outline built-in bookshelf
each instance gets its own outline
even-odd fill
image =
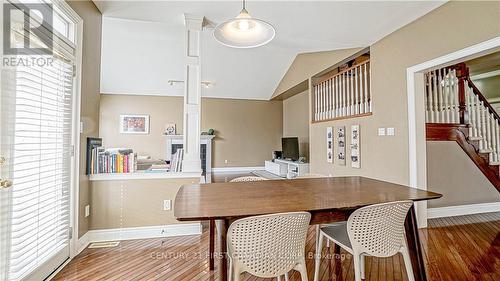
[[[132,173],[136,171],[137,156],[132,149],[107,149],[103,147],[94,147],[91,151],[90,170],[90,174],[128,173]]]

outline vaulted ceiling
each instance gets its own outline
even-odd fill
[[[151,22],[164,25],[166,30],[183,29],[183,14],[188,13],[206,16],[208,24],[203,33],[203,42],[202,75],[204,80],[215,81],[214,87],[202,91],[204,96],[227,98],[262,99],[270,98],[297,54],[301,53],[333,50],[368,46],[385,36],[436,8],[445,2],[417,1],[367,2],[347,1],[343,2],[327,1],[247,1],[247,9],[252,16],[268,21],[276,27],[276,38],[267,45],[252,49],[235,49],[224,46],[216,42],[212,35],[212,26],[237,15],[241,8],[241,1],[94,1],[104,17]],[[183,59],[173,59],[164,63],[164,81],[156,81],[158,86],[154,89],[144,89],[145,94],[151,92],[163,95],[179,95],[181,91],[169,88],[167,80],[182,78]],[[162,46],[164,52],[170,52],[179,57],[184,56],[181,47]],[[106,84],[107,77],[113,68],[103,72],[102,79],[107,91],[114,92],[114,83]],[[179,41],[183,43],[182,32],[173,32],[169,34],[158,34],[158,36],[177,36]],[[126,88],[116,89],[116,92],[127,92]],[[135,87],[132,92],[140,92],[142,89]],[[125,76],[122,82],[126,84],[128,80]],[[147,72],[148,68],[140,71]]]

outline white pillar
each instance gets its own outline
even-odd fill
[[[184,92],[183,142],[184,154],[182,165],[182,172],[201,172],[200,147],[201,121],[201,45],[201,34],[203,21],[203,17],[194,15],[184,14],[185,19],[186,53],[185,83]]]

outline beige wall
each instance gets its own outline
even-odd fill
[[[69,5],[78,13],[83,20],[83,56],[81,90],[81,122],[83,122],[83,132],[80,136],[80,160],[79,209],[78,236],[80,237],[88,231],[89,227],[89,218],[84,218],[84,207],[90,203],[90,190],[88,178],[85,174],[86,163],[86,159],[85,155],[86,151],[86,138],[90,136],[98,136],[99,132],[99,105],[100,93],[99,89],[100,81],[100,62],[101,40],[101,26],[102,18],[101,14],[92,1],[68,1]]]
[[[372,45],[370,49],[372,73],[373,116],[347,120],[313,124],[310,129],[311,169],[313,173],[333,174],[337,176],[357,174],[403,184],[409,184],[407,113],[406,78],[406,68],[489,39],[500,35],[500,2],[448,2],[430,13],[389,35]],[[361,169],[351,169],[349,159],[345,167],[327,163],[324,155],[325,147],[325,126],[349,125],[361,124]],[[396,136],[378,137],[377,132],[377,127],[395,127]],[[349,127],[346,127],[348,143],[350,138]],[[351,156],[348,151],[347,158]]]
[[[473,204],[496,202],[500,202],[500,194],[479,169],[465,153],[456,142],[427,142],[427,180],[428,188],[443,195],[442,199],[433,200],[428,203],[428,207],[443,207],[460,205]]]
[[[297,136],[299,139],[299,147],[300,155],[306,157],[309,161],[309,91],[306,91],[291,97],[283,101],[283,137],[292,137]]]
[[[110,181],[95,181],[91,183],[91,216],[90,229],[105,229],[164,225],[181,223],[174,218],[174,202],[178,189],[184,184],[194,184],[199,182],[199,178],[186,179],[174,179],[162,180],[158,179],[142,180]],[[172,210],[168,211],[163,210],[163,200],[172,199]]]
[[[491,77],[472,81],[484,96],[488,99],[495,98],[499,98],[500,96],[500,75],[499,75]]]
[[[203,132],[212,127],[216,132],[213,149],[213,167],[231,167],[262,166],[265,160],[271,158],[273,150],[279,150],[281,146],[280,140],[282,135],[282,101],[264,101],[225,99],[202,98],[202,128]],[[183,106],[181,97],[137,96],[129,95],[110,95],[102,94],[101,99],[100,122],[100,134],[106,147],[130,147],[140,154],[149,155],[155,158],[165,158],[165,140],[163,134],[166,123],[175,123],[177,127],[177,133],[182,135],[182,114]],[[133,114],[150,114],[150,135],[128,135],[119,133],[119,115],[124,113]],[[226,165],[224,160],[229,160]]]

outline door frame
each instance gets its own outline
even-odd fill
[[[408,135],[409,139],[408,143],[409,161],[409,185],[412,187],[427,190],[427,170],[425,124],[425,107],[423,94],[415,94],[424,92],[424,73],[428,71],[483,56],[500,50],[500,36],[491,39],[433,59],[407,68],[407,84],[408,126]],[[417,218],[419,227],[427,227],[427,202],[419,202],[417,205]]]
[[[75,25],[75,39],[76,51],[74,65],[75,63],[75,75],[73,80],[74,84],[73,91],[73,106],[72,129],[72,160],[70,196],[70,225],[72,232],[71,231],[70,248],[70,257],[68,261],[56,270],[55,274],[70,260],[78,254],[79,204],[79,191],[80,169],[80,151],[81,121],[81,86],[83,51],[83,19],[71,7],[66,1],[62,0],[52,2],[68,16]]]

